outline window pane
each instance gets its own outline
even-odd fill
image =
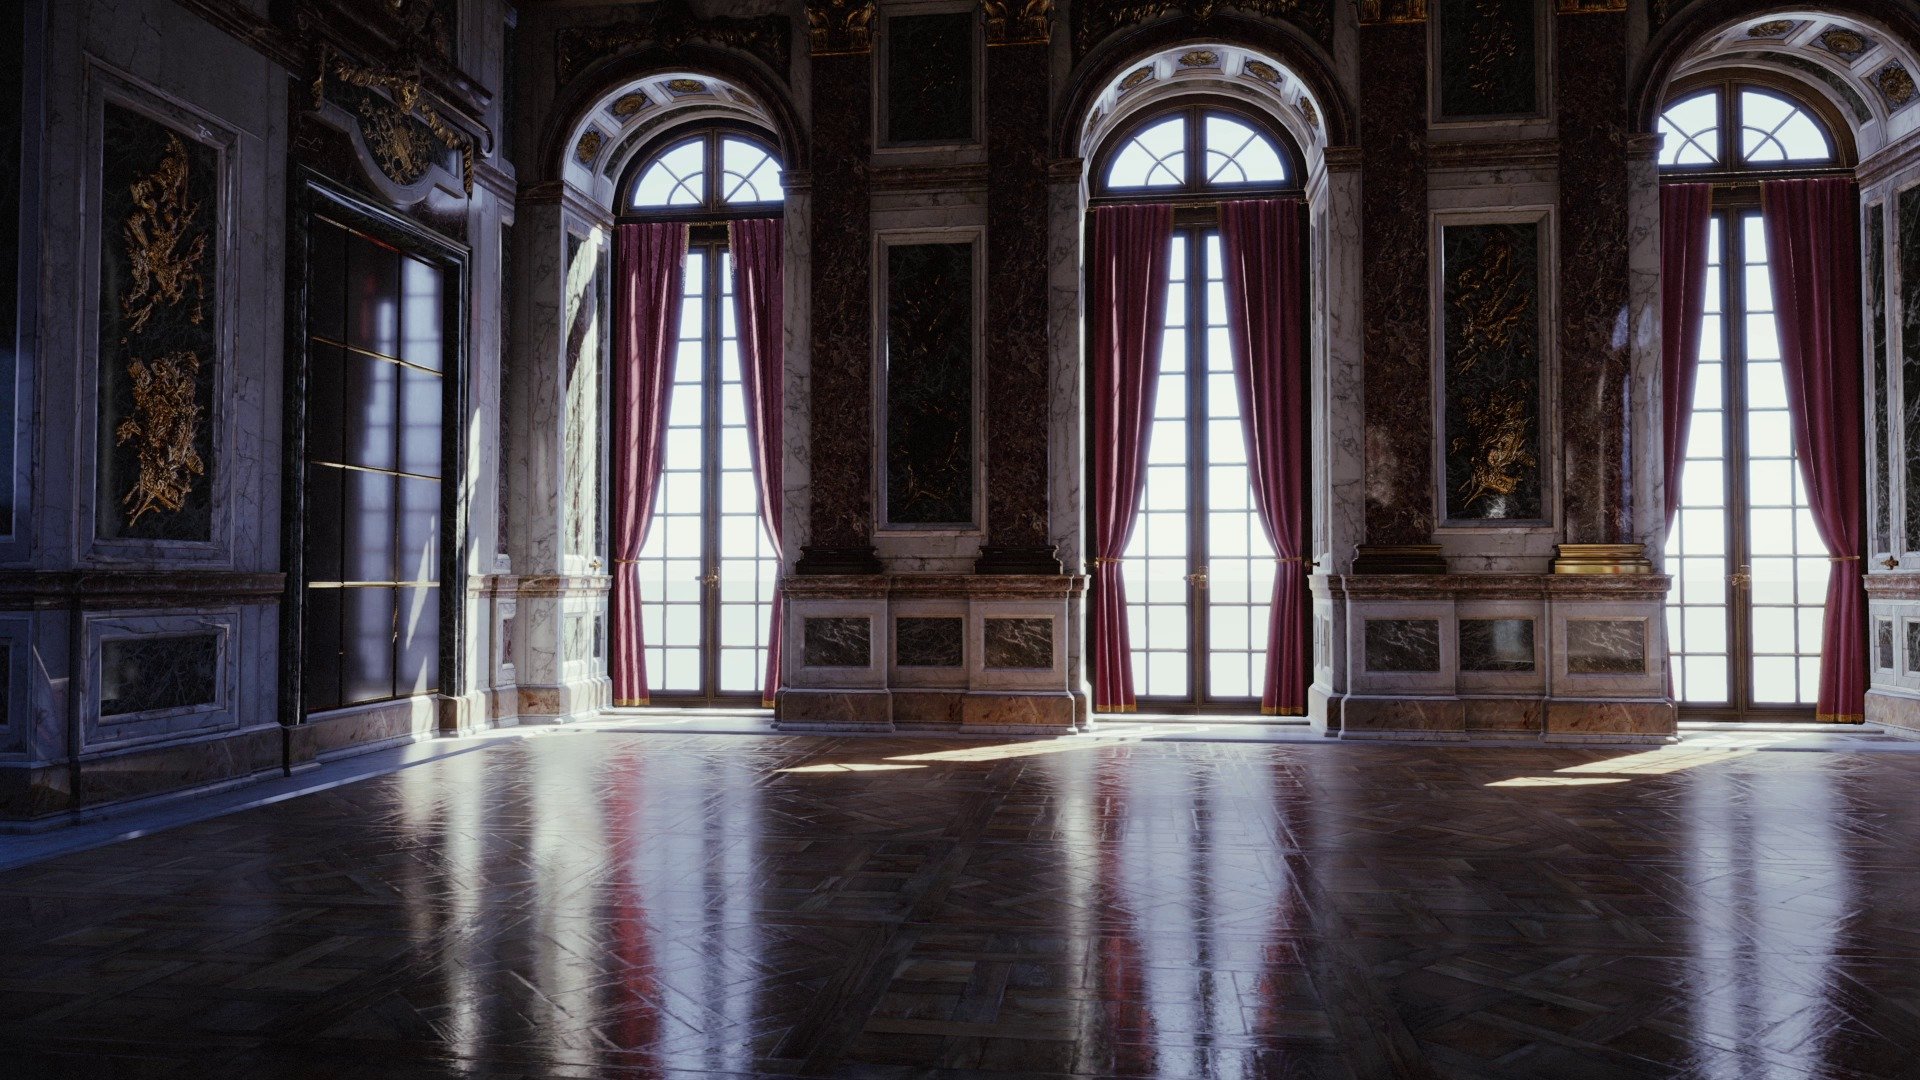
[[[784,193],[781,166],[765,148],[748,140],[729,137],[722,140],[723,200],[730,203],[770,202],[782,200]]]
[[[698,206],[705,200],[705,138],[695,138],[676,145],[663,152],[656,161],[645,169],[635,187],[632,207],[639,208]]]
[[[1740,94],[1742,155],[1749,164],[1819,161],[1831,158],[1831,148],[1822,127],[1798,107],[1775,95],[1747,89]]]
[[[1223,116],[1212,115],[1205,118],[1206,180],[1207,184],[1278,183],[1285,181],[1285,168],[1277,147],[1263,135],[1243,122]]]
[[[1706,91],[1683,100],[1670,107],[1660,118],[1659,129],[1664,136],[1659,162],[1663,166],[1693,166],[1714,164],[1720,157],[1718,120],[1719,112],[1719,91]]]
[[[1115,157],[1106,180],[1111,188],[1124,188],[1179,186],[1184,183],[1186,170],[1185,156],[1186,117],[1173,117],[1147,127],[1130,139]]]

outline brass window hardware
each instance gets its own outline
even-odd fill
[[[717,573],[710,573],[693,579],[696,581],[708,587],[715,587],[719,584],[720,578]]]
[[[1185,580],[1196,589],[1205,590],[1208,585],[1208,576],[1207,569],[1203,567],[1196,572],[1185,575]]]
[[[1751,568],[1750,564],[1742,564],[1737,572],[1728,576],[1727,580],[1730,586],[1737,589],[1745,589],[1750,587],[1752,579]]]

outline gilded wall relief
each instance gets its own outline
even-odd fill
[[[1112,0],[1098,3],[1079,2],[1070,7],[1075,58],[1082,57],[1109,36],[1129,28],[1183,15],[1204,27],[1218,14],[1234,13],[1284,21],[1292,24],[1323,45],[1331,44],[1333,0]],[[1424,10],[1425,0],[1389,0],[1390,5],[1418,5]]]
[[[347,61],[324,42],[317,47],[310,90],[312,108],[319,111],[331,98],[353,116],[362,138],[380,173],[394,183],[405,187],[419,181],[436,163],[460,176],[465,194],[472,194],[475,142],[472,136],[451,126],[429,99],[418,73],[398,73],[360,66]]]
[[[1538,225],[1530,222],[1446,226],[1443,230],[1445,443],[1446,517],[1458,521],[1538,520],[1544,517],[1540,460],[1540,400],[1541,396]]]
[[[1054,0],[981,0],[986,26],[986,40],[993,45],[1008,45],[1046,43],[1049,39],[1054,8]]]
[[[1439,7],[1440,70],[1439,75],[1439,112],[1444,119],[1535,115],[1539,110],[1535,11],[1531,0],[1441,0]]]
[[[1868,433],[1867,450],[1872,467],[1871,499],[1873,528],[1870,552],[1883,553],[1892,551],[1890,442],[1889,433],[1890,382],[1889,375],[1887,307],[1885,289],[1885,223],[1884,204],[1874,204],[1865,209],[1865,263],[1862,279],[1862,290],[1869,318],[1868,362],[1873,372],[1871,381],[1873,423]]]
[[[875,16],[875,0],[807,0],[806,7],[811,55],[840,55],[866,53],[872,48],[872,26]]]
[[[884,352],[886,404],[886,522],[916,525],[968,525],[974,523],[973,364],[975,325],[973,279],[974,247],[971,243],[895,244],[887,248],[887,326]]]
[[[974,13],[964,12],[890,16],[887,26],[885,84],[886,141],[891,144],[946,144],[975,142],[976,80]]]
[[[100,416],[95,526],[102,538],[203,541],[211,539],[213,374],[217,345],[217,226],[219,214],[219,153],[136,111],[108,104],[103,121],[99,406]]]

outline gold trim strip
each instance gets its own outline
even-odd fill
[[[347,463],[309,458],[306,463],[310,465],[319,465],[336,468],[346,471],[351,471],[421,480],[437,483],[444,482],[444,477],[357,465]]]
[[[397,357],[362,348],[314,334],[309,334],[309,341],[338,348],[357,354],[383,360],[437,377],[445,378],[445,372],[415,364]]]

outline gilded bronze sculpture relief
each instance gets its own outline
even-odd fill
[[[442,156],[457,155],[463,192],[472,195],[475,152],[475,138],[449,124],[430,101],[417,68],[411,72],[386,71],[352,64],[323,42],[317,47],[310,90],[313,109],[319,110],[327,103],[330,86],[351,105],[361,136],[381,173],[396,184],[409,185],[419,181]],[[341,88],[352,88],[360,93],[341,93]]]
[[[874,0],[809,0],[805,10],[809,26],[810,49],[813,55],[838,55],[864,53],[870,50],[872,42],[872,25],[875,15]]]
[[[132,276],[128,290],[120,299],[127,334],[135,334],[144,329],[157,307],[178,305],[186,300],[189,289],[195,294],[188,318],[195,325],[203,320],[206,285],[200,266],[206,254],[206,235],[200,232],[189,241],[200,206],[187,195],[189,168],[185,145],[178,135],[170,135],[165,155],[153,173],[132,183],[130,193],[135,209],[124,222],[123,233]]]
[[[115,430],[116,445],[134,445],[140,468],[134,485],[122,498],[129,526],[139,521],[142,516],[153,511],[178,511],[183,507],[197,477],[205,475],[205,465],[195,445],[203,413],[197,401],[198,357],[191,351],[179,350],[150,361],[134,360],[127,366],[132,382],[134,410]]]
[[[1049,40],[1054,6],[1053,0],[983,0],[982,6],[985,18],[987,42],[991,45],[1005,45],[1043,43]]]
[[[1531,222],[1446,226],[1443,239],[1444,307],[1445,457],[1447,518],[1457,520],[1529,520],[1543,517],[1540,467],[1540,341],[1537,225]]]

